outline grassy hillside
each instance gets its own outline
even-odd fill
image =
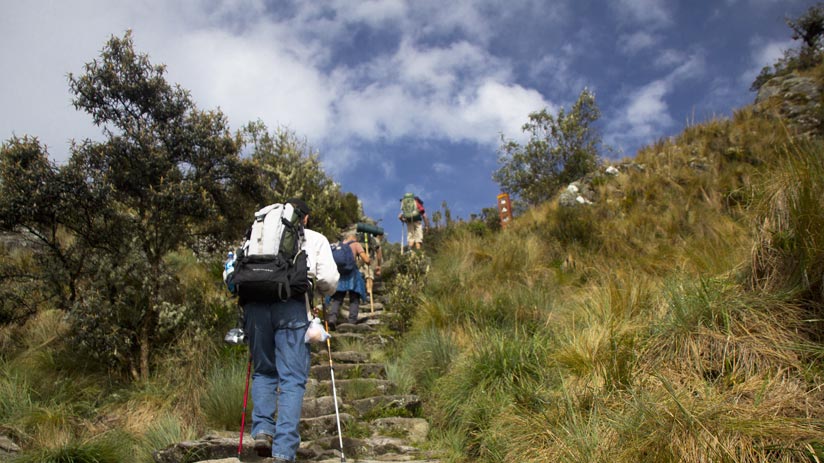
[[[592,205],[563,208],[554,200],[519,217],[509,229],[498,234],[473,233],[470,226],[451,229],[436,250],[409,336],[395,366],[424,399],[437,430],[439,445],[448,449],[449,461],[596,462],[816,461],[824,456],[824,369],[822,365],[824,241],[824,163],[821,140],[815,135],[799,136],[791,124],[761,108],[744,108],[729,119],[717,119],[690,127],[677,137],[657,142],[619,164],[619,175],[598,174],[589,179],[595,198]]]

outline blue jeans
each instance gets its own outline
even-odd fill
[[[291,300],[277,303],[258,303],[250,302],[245,305],[245,329],[248,337],[254,370],[251,392],[253,402],[252,423],[252,435],[265,434],[273,437],[272,457],[293,461],[300,443],[299,426],[305,389],[310,367],[310,347],[303,341],[308,324],[305,302]]]

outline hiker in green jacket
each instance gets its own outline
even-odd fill
[[[423,238],[424,227],[429,228],[429,223],[425,211],[423,201],[417,196],[411,193],[406,193],[401,200],[401,211],[398,217],[401,221],[405,223],[407,228],[407,238],[409,249],[421,249]]]

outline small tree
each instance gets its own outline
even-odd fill
[[[562,108],[554,118],[546,109],[530,114],[528,123],[523,126],[523,131],[530,134],[530,138],[526,145],[522,146],[515,141],[503,139],[498,161],[501,167],[493,174],[493,178],[505,192],[516,195],[528,204],[533,205],[546,201],[554,195],[562,185],[576,180],[593,171],[598,166],[601,138],[594,124],[600,116],[593,93],[585,88],[568,113]]]

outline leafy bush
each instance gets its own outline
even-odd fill
[[[410,251],[395,258],[391,278],[386,282],[390,287],[388,294],[388,305],[400,315],[399,320],[401,331],[405,331],[420,305],[420,298],[424,285],[426,274],[429,268],[429,261],[423,252]]]

